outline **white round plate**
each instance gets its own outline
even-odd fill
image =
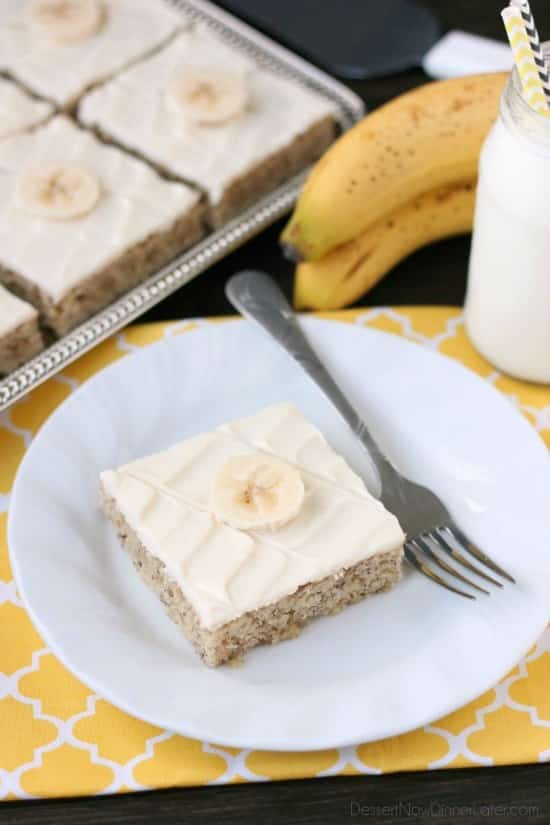
[[[293,362],[257,328],[244,321],[211,326],[157,343],[108,367],[85,384],[60,407],[41,430],[24,459],[15,483],[9,518],[9,547],[18,586],[31,617],[56,654],[77,676],[117,706],[156,725],[197,738],[242,747],[294,750],[331,747],[383,738],[415,728],[456,709],[494,685],[526,652],[550,619],[550,463],[545,446],[519,412],[493,388],[455,362],[392,335],[343,324],[312,319],[304,322],[311,341],[399,467],[407,474],[439,492],[465,530],[518,580],[472,602],[444,591],[407,566],[400,586],[331,617],[315,621],[295,640],[251,651],[241,667],[206,668],[165,613],[158,599],[141,583],[98,506],[98,474],[103,471],[279,401],[293,400],[358,471],[366,469],[361,450],[327,402]]]

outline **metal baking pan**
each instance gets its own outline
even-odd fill
[[[288,212],[294,204],[307,173],[307,169],[274,190],[221,229],[211,233],[179,257],[45,350],[39,355],[0,381],[0,413],[80,356],[136,319],[165,298]],[[335,105],[339,126],[344,132],[364,115],[364,106],[359,97],[328,75],[207,0],[169,0],[186,18],[206,24],[235,48],[247,53],[266,68],[289,77],[296,83],[313,89]]]

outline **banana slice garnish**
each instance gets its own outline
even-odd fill
[[[61,44],[75,43],[87,39],[97,33],[104,21],[105,9],[100,0],[31,0],[25,8],[24,18],[31,31],[41,38]]]
[[[303,480],[298,470],[290,465],[276,458],[259,453],[254,453],[231,458],[221,467],[214,481],[211,491],[211,508],[218,520],[236,529],[275,529],[281,527],[296,517],[302,506],[305,493]]]
[[[168,100],[172,107],[195,124],[206,126],[217,126],[235,119],[244,113],[250,99],[245,74],[213,68],[188,68],[174,77],[167,90]]]
[[[98,179],[82,166],[67,164],[46,164],[26,170],[17,181],[16,195],[18,206],[32,216],[57,221],[69,220],[81,217],[89,213],[96,205],[102,192]]]

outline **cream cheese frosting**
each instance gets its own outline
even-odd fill
[[[9,72],[34,92],[52,101],[63,108],[74,103],[85,90],[154,51],[169,39],[185,22],[183,17],[162,0],[101,0],[102,24],[96,33],[77,42],[67,43],[52,42],[35,31],[25,18],[31,0],[3,0],[0,4],[0,69]]]
[[[57,303],[81,280],[94,274],[154,233],[167,230],[175,221],[198,203],[199,195],[185,185],[165,181],[147,165],[116,148],[104,145],[91,134],[79,128],[65,116],[57,116],[37,130],[0,142],[0,263],[35,283]],[[89,213],[71,220],[46,220],[29,214],[18,204],[18,183],[26,170],[56,163],[78,165],[96,178],[100,187],[100,195],[97,203]]]
[[[4,337],[12,332],[24,323],[37,319],[37,311],[31,305],[15,296],[2,286],[0,286],[0,338]]]
[[[170,578],[174,579],[194,608],[203,627],[212,630],[249,611],[277,601],[307,583],[317,581],[376,554],[392,550],[403,544],[404,536],[397,519],[369,494],[361,480],[330,447],[319,431],[290,403],[272,406],[256,415],[184,441],[167,450],[101,474],[103,487],[149,552],[164,563]],[[227,459],[264,450],[298,466],[305,486],[305,499],[298,516],[277,530],[240,531],[217,521],[210,510],[210,492],[213,479]]]
[[[36,100],[21,89],[14,83],[6,79],[0,78],[0,140],[7,138],[36,126],[46,120],[53,112],[53,106],[48,102]]]
[[[180,35],[156,55],[124,72],[86,95],[79,108],[79,117],[84,124],[96,127],[175,176],[198,185],[206,191],[212,204],[217,205],[230,184],[267,157],[281,150],[318,121],[335,114],[335,109],[323,98],[293,82],[260,68],[250,60],[199,25]],[[243,113],[221,124],[203,125],[197,124],[170,103],[170,85],[182,72],[209,69],[225,71],[233,76],[238,72],[247,86],[248,104]]]

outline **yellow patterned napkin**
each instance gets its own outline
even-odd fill
[[[17,467],[33,437],[47,417],[83,381],[109,363],[138,348],[169,335],[189,334],[208,321],[136,326],[101,345],[34,392],[0,418],[0,799],[78,795],[177,786],[410,770],[546,761],[550,759],[550,627],[522,662],[501,683],[461,710],[411,733],[370,744],[311,753],[277,753],[236,749],[189,739],[141,722],[123,713],[83,685],[58,662],[35,631],[18,598],[9,565],[6,542],[6,525],[10,491]],[[550,446],[550,389],[505,378],[477,355],[466,338],[461,315],[455,308],[420,308],[335,312],[325,316],[402,335],[458,359],[502,391],[524,413]]]

